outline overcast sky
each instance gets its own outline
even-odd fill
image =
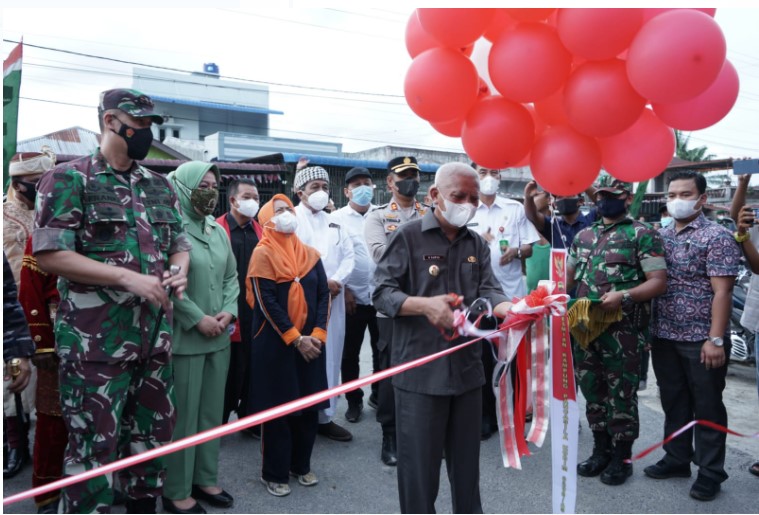
[[[26,139],[76,125],[97,131],[96,102],[100,90],[131,85],[132,66],[117,60],[197,72],[205,62],[217,62],[222,76],[270,83],[270,107],[286,114],[270,116],[271,136],[338,141],[347,152],[391,144],[462,152],[460,140],[439,135],[425,122],[412,114],[403,97],[403,79],[410,60],[404,44],[405,25],[413,9],[390,1],[373,8],[360,7],[358,2],[322,9],[241,7],[239,2],[223,0],[214,8],[146,8],[158,2],[132,1],[129,9],[96,8],[103,2],[72,2],[83,8],[4,8],[2,14],[3,39],[17,41],[23,36],[25,43],[19,119],[19,139]],[[705,145],[719,157],[759,157],[758,130],[759,104],[759,8],[719,8],[715,17],[727,38],[727,54],[741,78],[741,93],[731,113],[714,127],[692,133],[691,146]],[[1,53],[6,57],[14,45],[4,40]],[[102,59],[74,55],[68,51],[107,57]],[[184,5],[202,5],[202,1],[185,1]],[[31,45],[56,49],[46,50]]]

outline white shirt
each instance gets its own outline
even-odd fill
[[[345,230],[332,222],[326,212],[321,211],[314,213],[302,203],[295,207],[295,211],[298,222],[296,234],[302,242],[317,249],[320,253],[327,278],[336,281],[343,286],[354,268],[354,249],[351,239]]]
[[[522,245],[536,243],[540,238],[538,232],[526,218],[523,205],[516,201],[496,196],[494,201],[490,208],[481,201],[468,227],[483,236],[489,229],[493,239],[489,244],[491,255],[491,266],[507,297],[522,297],[527,293],[522,273],[521,260],[515,259],[501,267],[499,261],[501,256],[500,241],[507,240],[509,247],[518,248]]]
[[[374,206],[370,205],[365,214],[361,214],[348,204],[344,207],[332,213],[329,217],[331,221],[341,226],[344,231],[348,233],[353,244],[354,252],[354,266],[353,271],[345,284],[354,294],[357,304],[364,305],[372,305],[371,297],[374,289],[374,272],[377,266],[370,255],[364,234],[366,216]]]
[[[740,321],[741,325],[754,332],[759,331],[759,274],[752,274],[750,280],[749,287],[746,298],[744,309]],[[759,251],[759,226],[755,225],[748,230],[751,238],[751,242]]]

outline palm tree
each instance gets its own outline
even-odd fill
[[[688,148],[690,137],[690,133],[686,136],[682,131],[675,129],[676,147],[676,156],[681,159],[692,162],[696,162],[707,161],[717,156],[714,154],[707,154],[708,148],[705,146],[694,148]]]

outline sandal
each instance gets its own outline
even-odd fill
[[[754,463],[748,468],[748,471],[752,474],[756,476],[759,476],[759,461],[758,461]]]

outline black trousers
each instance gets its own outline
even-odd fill
[[[394,393],[392,383],[392,377],[378,382],[377,400],[378,406],[376,412],[376,419],[380,423],[384,435],[395,435],[396,429],[396,414]],[[393,318],[377,317],[377,323],[379,332],[378,349],[378,366],[377,371],[385,370],[389,368],[391,363],[391,346],[393,334]]]
[[[288,483],[290,471],[295,474],[304,475],[311,471],[310,461],[318,427],[318,411],[307,411],[297,415],[289,415],[277,418],[262,425],[262,447],[263,453],[262,476],[266,481],[281,483]]]
[[[247,401],[249,389],[249,376],[248,371],[250,359],[250,354],[252,341],[243,339],[243,342],[231,342],[230,362],[226,385],[224,403],[224,408],[222,421],[225,425],[228,422],[231,412],[235,412],[239,415],[247,412]]]
[[[482,393],[479,387],[459,395],[441,396],[421,394],[395,388],[395,397],[397,412],[397,441],[398,461],[397,472],[401,513],[435,513],[435,503],[439,488],[440,469],[444,451],[451,492],[453,513],[483,513],[479,485],[480,427]]]
[[[497,431],[498,427],[495,395],[492,386],[492,377],[494,370],[496,361],[493,355],[492,344],[484,339],[481,343],[482,347],[482,354],[481,359],[483,364],[486,381],[482,388],[482,430],[491,433]]]
[[[355,313],[345,315],[345,334],[343,352],[341,364],[341,374],[343,383],[357,379],[360,373],[359,358],[364,336],[367,328],[369,329],[372,358],[373,372],[378,371],[378,358],[377,343],[379,338],[376,311],[372,305],[363,305],[357,304]],[[350,404],[362,402],[364,393],[361,388],[345,393],[346,400]],[[372,383],[371,388],[374,393],[377,389],[377,383]]]
[[[661,395],[661,401],[665,416],[664,435],[668,436],[694,419],[705,419],[727,427],[727,413],[721,396],[726,384],[727,363],[718,369],[708,369],[700,362],[701,342],[680,342],[655,338],[652,345],[652,361]],[[701,474],[720,482],[726,480],[728,476],[724,468],[726,434],[700,425],[687,431],[664,446],[666,454],[664,460],[674,465],[693,462],[698,466]],[[730,345],[725,343],[725,354],[729,357]]]

